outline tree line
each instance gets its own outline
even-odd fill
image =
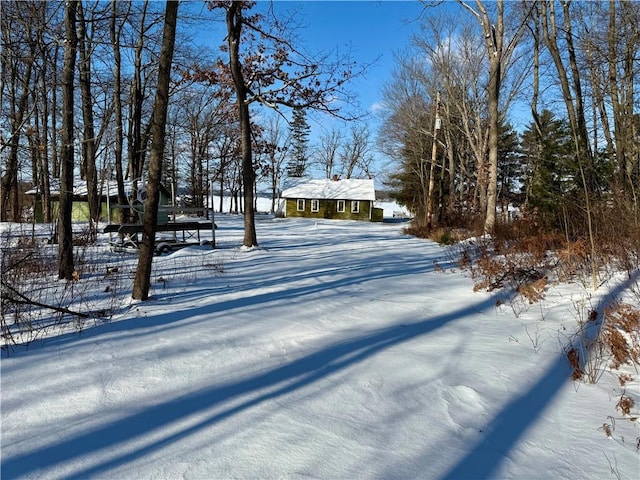
[[[139,187],[149,190],[146,208],[153,209],[159,181],[198,207],[208,206],[213,192],[228,192],[245,218],[245,247],[258,245],[254,220],[257,185],[262,180],[276,198],[284,179],[304,176],[312,164],[327,177],[374,176],[372,134],[355,106],[349,82],[367,69],[346,55],[307,53],[296,46],[296,17],[254,2],[212,1],[177,3],[69,0],[65,2],[3,1],[0,25],[2,40],[0,98],[2,109],[0,221],[20,221],[26,217],[23,190],[35,186],[42,200],[44,221],[58,223],[59,278],[71,278],[73,267],[70,215],[71,192],[76,174],[86,182],[92,226],[99,222],[101,197],[109,181],[117,185],[119,205],[127,205]],[[639,228],[640,147],[637,91],[640,5],[626,1],[590,2],[553,1],[477,2],[458,1],[462,14],[453,18],[440,14],[441,2],[423,2],[421,29],[399,60],[392,81],[385,86],[383,116],[376,147],[395,161],[390,183],[396,197],[415,213],[416,223],[430,230],[435,225],[475,224],[490,234],[514,204],[539,227],[561,229],[569,238],[587,237],[593,246],[599,235],[632,238]],[[318,112],[351,122],[347,127],[323,132],[314,148],[309,144],[308,112]],[[205,25],[219,50],[202,47],[189,37]],[[532,120],[517,133],[511,123],[515,108]],[[143,234],[144,260],[153,250],[153,224]],[[60,208],[56,218],[51,207],[52,192],[59,192]],[[130,212],[122,209],[121,221],[132,221]],[[175,13],[175,32],[166,31]],[[125,190],[125,179],[133,183],[133,193]],[[145,298],[145,287],[135,295]]]
[[[220,193],[220,211],[224,192],[232,195],[235,210],[245,213],[245,246],[257,246],[254,217],[257,181],[263,179],[276,198],[286,177],[304,177],[309,166],[307,111],[316,111],[347,120],[359,115],[344,112],[335,104],[349,105],[354,98],[346,84],[365,69],[344,56],[327,53],[312,55],[299,49],[293,40],[296,27],[293,17],[277,18],[272,8],[256,8],[256,2],[216,1],[183,4],[178,16],[178,2],[69,1],[65,2],[15,1],[3,2],[1,22],[2,41],[0,99],[2,106],[2,162],[0,204],[0,221],[24,221],[30,209],[23,194],[27,188],[36,187],[42,205],[44,222],[56,223],[59,248],[59,278],[73,278],[71,210],[75,177],[86,182],[91,226],[94,230],[100,219],[101,199],[109,183],[117,185],[118,205],[128,205],[142,188],[147,191],[145,210],[156,211],[158,189],[160,182],[181,193],[188,206],[209,207],[214,189]],[[218,50],[200,46],[190,36],[204,25],[213,26],[210,41]],[[149,263],[148,254],[153,251],[153,224],[144,230],[140,258]],[[119,220],[124,223],[136,220],[134,211],[123,207]],[[52,211],[53,195],[59,199],[59,212]],[[168,39],[167,27],[175,16],[175,26]],[[157,124],[163,107],[167,110],[161,125]],[[135,296],[147,297],[144,286]],[[132,191],[127,191],[125,181],[132,183]]]
[[[490,2],[458,2],[462,15],[438,15],[439,2],[425,2],[420,32],[415,35],[408,50],[399,57],[393,78],[384,88],[386,110],[378,146],[390,156],[401,159],[401,168],[393,174],[390,183],[400,200],[416,213],[416,225],[429,229],[433,225],[478,225],[484,233],[492,233],[511,205],[540,229],[560,229],[568,239],[586,238],[593,249],[598,239],[637,239],[640,230],[639,193],[640,181],[640,120],[637,89],[640,61],[640,5],[636,2],[617,1],[597,2],[548,1]],[[531,119],[519,132],[514,129],[513,121],[517,117]]]
[[[79,40],[77,67],[74,72],[74,148],[78,177],[88,181],[92,218],[98,214],[98,193],[105,188],[105,178],[121,184],[124,179],[134,180],[136,186],[145,174],[151,138],[151,115],[157,72],[163,10],[156,2],[83,1],[76,10],[76,36]],[[3,221],[25,219],[26,204],[20,194],[24,184],[37,185],[43,198],[45,222],[53,221],[50,199],[51,180],[56,188],[61,172],[61,149],[62,71],[66,34],[64,28],[64,2],[4,2],[2,20],[2,81],[0,90],[3,109],[2,132],[3,189],[1,214]],[[202,207],[213,189],[230,193],[234,200],[234,212],[242,211],[241,193],[242,189],[238,117],[234,103],[235,95],[224,54],[192,42],[193,31],[222,21],[222,5],[201,3],[216,7],[208,17],[194,8],[179,16],[176,50],[167,123],[168,127],[163,182],[183,195],[189,206]],[[284,176],[300,177],[307,173],[310,166],[324,161],[303,137],[308,135],[307,110],[320,106],[320,98],[303,100],[313,89],[299,90],[299,105],[288,117],[285,110],[271,115],[263,111],[251,121],[257,175],[277,191]],[[351,73],[345,69],[340,71],[346,78],[338,78],[339,62],[346,63],[344,58],[331,59],[327,56],[304,60],[317,69],[309,77],[333,74],[335,86],[343,85]],[[270,69],[291,60],[280,58],[262,73],[257,69],[265,55],[244,54],[252,77],[266,81]],[[362,148],[363,138],[354,135],[353,143],[336,136],[341,150]],[[336,158],[335,167],[344,177],[354,174],[353,164],[343,169]],[[275,43],[286,42],[285,28],[279,27],[281,31],[273,33]],[[220,29],[218,38],[209,33],[211,43],[223,43],[225,29]],[[244,50],[265,49],[253,37]],[[124,204],[127,196],[122,188],[119,202]],[[337,93],[346,100],[349,96],[346,90]],[[270,101],[263,91],[256,98]],[[246,1],[243,10],[252,7]]]

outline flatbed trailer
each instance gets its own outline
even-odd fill
[[[160,254],[176,249],[191,245],[201,244],[200,231],[206,230],[211,231],[211,246],[215,249],[215,232],[214,211],[207,208],[180,207],[163,205],[159,207],[159,212],[165,212],[170,221],[156,224],[155,253]],[[109,243],[112,251],[125,251],[138,250],[139,246],[138,236],[144,231],[142,222],[118,224],[109,222],[102,231],[110,234]],[[134,210],[140,215],[144,210],[138,210],[139,206],[135,205],[112,205],[111,209]],[[184,220],[176,219],[176,214],[185,214],[198,215],[197,220]],[[172,236],[168,238],[159,236],[163,232],[171,232]],[[117,234],[117,240],[112,239],[112,234]],[[206,219],[200,220],[202,214],[206,214]],[[181,241],[177,236],[181,232]]]
[[[175,249],[181,248],[192,245],[198,245],[202,243],[199,231],[208,230],[213,232],[216,227],[215,223],[210,221],[186,221],[184,222],[174,222],[156,225],[156,238],[155,253],[158,254],[166,253]],[[102,232],[107,233],[114,233],[118,235],[116,241],[110,240],[110,246],[113,251],[120,251],[137,250],[139,247],[138,235],[142,233],[143,225],[138,223],[129,223],[125,224],[107,224]],[[174,234],[171,238],[161,237],[157,234],[164,232],[170,232]],[[181,240],[178,239],[178,232],[181,232]],[[211,243],[215,248],[215,240]]]

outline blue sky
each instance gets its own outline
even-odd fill
[[[285,14],[296,10],[300,28],[295,32],[304,51],[312,55],[324,52],[350,52],[354,60],[361,65],[375,63],[369,67],[365,75],[353,81],[352,86],[358,93],[361,108],[368,110],[381,100],[381,91],[384,83],[390,79],[394,66],[394,54],[406,48],[410,41],[412,34],[418,31],[419,25],[417,20],[424,8],[419,1],[288,1],[280,0],[272,2],[277,14]],[[197,33],[198,41],[209,45],[215,48],[222,43],[225,33],[223,24],[221,19],[213,24],[208,24],[206,30]],[[208,16],[202,4],[196,1],[190,4],[190,10],[200,11]],[[256,10],[270,7],[271,2],[260,0]]]
[[[411,36],[418,28],[417,20],[423,7],[418,1],[314,1],[312,2],[280,2],[284,5],[295,5],[301,7],[301,17],[307,26],[299,33],[311,51],[350,50],[355,60],[364,65],[376,61],[369,68],[364,77],[357,79],[353,85],[358,92],[362,109],[369,110],[381,101],[381,91],[384,83],[390,79],[394,66],[394,54],[404,49],[409,43]]]
[[[376,112],[382,101],[382,91],[386,83],[390,82],[395,65],[395,55],[407,48],[413,34],[419,30],[419,17],[424,7],[417,1],[308,1],[299,2],[281,1],[276,3],[276,9],[299,9],[299,18],[303,26],[297,33],[306,50],[312,53],[337,51],[342,54],[348,52],[359,65],[370,65],[364,75],[352,81],[349,89],[357,94],[357,100],[360,112],[347,108],[344,113],[348,115],[365,112],[371,113],[366,120],[371,136],[371,143],[375,144],[380,122]],[[311,138],[312,144],[325,131],[335,127],[347,129],[342,122],[324,115],[318,116],[313,114],[308,116],[312,131]],[[378,165],[375,169],[379,172],[387,162],[375,149],[372,153]]]

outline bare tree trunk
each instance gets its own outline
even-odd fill
[[[38,167],[39,172],[37,185],[41,204],[43,219],[44,223],[50,223],[52,219],[50,192],[50,183],[49,150],[52,147],[55,151],[55,146],[50,145],[48,138],[49,132],[55,129],[55,125],[49,126],[50,113],[48,97],[49,81],[47,77],[49,64],[49,60],[42,36],[42,31],[39,37],[41,52],[42,69],[40,87],[40,94],[42,101],[42,126],[43,130],[40,163]],[[44,28],[45,19],[44,10],[43,8],[41,19]],[[57,69],[54,63],[52,70]],[[55,110],[55,104],[51,110]]]
[[[570,82],[557,41],[557,27],[554,2],[542,2],[542,25],[545,42],[554,61],[558,74],[571,129],[585,197],[585,205],[587,225],[591,248],[591,265],[594,291],[598,286],[595,244],[592,222],[592,216],[590,200],[590,177],[593,164],[593,156],[589,146],[589,141],[584,112],[582,91],[573,42],[569,7],[569,3],[563,0],[564,27],[565,39],[567,46],[570,69],[573,77],[572,84]],[[584,171],[589,168],[588,174]]]
[[[140,30],[136,44],[134,64],[133,84],[131,89],[129,126],[128,143],[128,150],[129,160],[127,172],[127,177],[134,180],[134,187],[142,169],[142,105],[143,101],[142,84],[142,54],[144,43],[144,36],[146,16],[148,1],[145,0],[140,21]]]
[[[637,22],[640,20],[637,5],[621,3],[623,14],[619,16],[616,12],[616,0],[609,0],[609,21],[607,33],[608,45],[607,61],[608,65],[608,80],[607,85],[610,93],[614,127],[614,133],[615,141],[609,139],[609,144],[615,147],[615,157],[618,164],[618,187],[622,193],[626,190],[622,187],[626,184],[629,188],[634,206],[637,210],[636,186],[632,180],[631,174],[635,163],[633,158],[634,148],[634,117],[632,113],[634,109],[634,65],[637,65],[637,53],[639,49],[640,35]],[[621,77],[618,70],[622,66]],[[620,37],[626,39],[621,42]]]
[[[112,0],[111,6],[112,11],[112,15],[110,23],[110,37],[113,48],[114,60],[114,83],[113,102],[116,128],[115,135],[114,158],[118,200],[118,204],[125,205],[128,201],[126,195],[124,184],[123,157],[124,127],[121,92],[121,61],[120,42],[122,27],[124,20],[116,27],[117,11],[117,4],[116,0]],[[122,211],[119,220],[122,223],[126,223],[129,215],[129,211]],[[130,9],[130,2],[125,2],[128,6]]]
[[[448,174],[448,187],[449,193],[446,208],[447,215],[451,215],[454,213],[456,200],[456,165],[455,156],[453,148],[453,142],[451,132],[445,129],[444,133],[448,166],[447,172]],[[462,188],[460,192],[462,196]]]
[[[62,112],[63,117],[62,126],[62,174],[60,180],[58,225],[58,275],[60,279],[72,280],[74,271],[72,232],[72,219],[74,159],[74,77],[77,45],[76,22],[77,0],[67,0],[65,12],[65,34],[66,38],[64,62],[62,73]]]
[[[357,167],[360,167],[361,170],[365,170],[367,161],[366,157],[369,149],[369,133],[366,126],[351,125],[350,138],[345,140],[342,144],[342,148],[340,157],[342,165],[342,170],[346,179],[351,179]]]
[[[533,39],[533,77],[531,111],[534,123],[534,124],[539,135],[541,133],[540,117],[538,109],[539,90],[540,84],[540,47],[541,43],[540,24],[540,15],[539,10],[535,8],[532,18],[532,25],[529,26]]]
[[[18,182],[19,164],[18,158],[19,148],[19,141],[27,109],[35,51],[35,42],[30,39],[29,44],[29,52],[25,59],[25,70],[19,73],[18,66],[21,59],[16,58],[18,53],[3,52],[3,68],[10,79],[9,91],[10,115],[10,123],[11,129],[8,143],[9,153],[3,169],[0,188],[1,192],[0,199],[0,221],[19,221],[20,216]],[[11,27],[3,24],[2,36],[10,38],[11,32],[7,30]],[[18,83],[21,87],[18,92]],[[31,37],[31,31],[27,34]]]
[[[488,163],[486,171],[479,169],[481,177],[478,181],[481,187],[486,178],[486,205],[482,210],[485,215],[484,232],[489,234],[494,231],[496,220],[498,163],[499,155],[498,145],[501,116],[500,106],[501,94],[505,72],[509,64],[511,56],[517,45],[526,22],[520,23],[505,44],[505,38],[506,28],[504,19],[505,15],[505,0],[499,0],[492,2],[495,6],[495,19],[491,19],[482,0],[475,0],[476,10],[463,1],[457,0],[475,16],[483,31],[485,43],[485,51],[489,65],[489,75],[487,85],[488,127]],[[511,96],[507,95],[507,103]]]
[[[492,23],[482,2],[478,0],[476,2],[480,11],[485,38],[485,45],[489,59],[488,105],[489,117],[489,145],[487,197],[486,211],[484,229],[484,233],[492,233],[495,227],[496,217],[497,185],[498,157],[498,148],[500,116],[499,108],[500,92],[502,81],[503,41],[504,36],[503,1],[497,0],[497,24]]]
[[[132,298],[146,301],[149,293],[152,263],[155,245],[155,236],[157,220],[165,143],[167,113],[169,101],[169,90],[171,67],[175,42],[178,5],[178,0],[169,0],[166,4],[166,8],[162,44],[159,60],[158,85],[154,102],[152,129],[152,139],[147,188],[147,197],[145,203],[145,213],[140,251],[133,288]]]
[[[557,70],[561,88],[572,132],[576,141],[577,149],[576,153],[582,162],[589,153],[588,138],[584,114],[582,92],[579,78],[574,78],[571,86],[569,79],[557,41],[557,28],[554,2],[542,2],[542,17],[544,38]],[[566,40],[569,46],[571,62],[575,62],[575,52],[571,35],[571,30],[565,32],[567,36]],[[564,15],[569,16],[568,5]],[[565,26],[571,22],[566,17]]]
[[[78,4],[79,68],[79,77],[82,103],[83,129],[82,160],[87,188],[87,195],[89,207],[90,225],[90,232],[94,240],[97,233],[96,229],[100,213],[100,200],[98,196],[98,189],[96,159],[96,143],[93,110],[93,101],[91,93],[91,60],[89,52],[91,41],[88,36],[82,2],[81,0]]]
[[[426,226],[427,230],[431,230],[433,226],[433,207],[434,199],[435,177],[435,167],[437,159],[437,150],[438,134],[441,128],[440,107],[440,94],[438,91],[436,98],[434,126],[433,132],[432,145],[431,161],[429,177],[428,193],[426,211]]]
[[[224,174],[224,170],[221,165],[220,182],[220,190],[219,209],[220,213],[223,213],[223,209],[224,189],[224,181],[225,177]]]
[[[52,147],[51,152],[51,172],[53,178],[58,178],[60,173],[59,147],[57,127],[58,119],[57,108],[58,104],[57,100],[58,96],[58,87],[59,83],[58,78],[58,68],[57,68],[60,51],[60,47],[56,45],[52,48],[54,48],[53,64],[54,68],[52,73],[53,81],[51,96],[52,97],[51,102],[54,107],[51,113],[51,143]]]
[[[253,197],[255,174],[252,157],[251,130],[249,107],[247,100],[247,90],[243,74],[239,51],[242,27],[242,10],[243,6],[241,1],[233,1],[226,14],[230,63],[230,67],[236,92],[237,102],[239,113],[242,160],[242,175],[244,195],[244,238],[243,245],[247,247],[258,246],[255,224],[255,215]]]

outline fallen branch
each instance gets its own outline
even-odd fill
[[[43,308],[52,310],[60,313],[67,314],[84,318],[92,318],[92,316],[88,314],[71,310],[65,307],[51,305],[45,304],[29,298],[18,291],[10,285],[3,281],[1,283],[3,288],[8,290],[18,298],[12,297],[8,300],[6,296],[4,301],[9,301],[16,304],[28,305],[32,305]]]

